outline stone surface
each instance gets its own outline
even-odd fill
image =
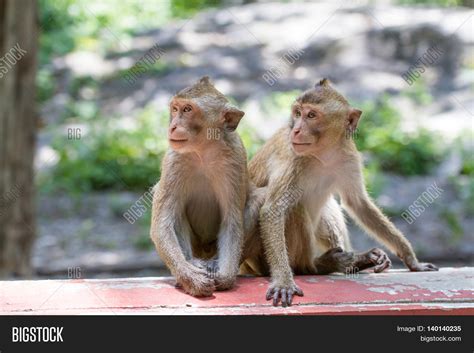
[[[324,276],[298,276],[295,281],[303,290],[305,295],[294,299],[293,306],[288,308],[274,307],[264,297],[269,282],[269,278],[239,278],[236,287],[230,291],[218,292],[207,298],[194,298],[175,288],[173,279],[168,277],[107,279],[92,279],[33,281],[0,281],[0,315],[102,314],[207,315],[314,315],[318,314],[335,315],[347,314],[398,315],[474,315],[474,268],[444,268],[437,272],[414,273],[392,270],[381,274],[363,273],[353,276],[340,275]]]

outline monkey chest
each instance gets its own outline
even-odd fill
[[[193,184],[193,187],[189,189],[187,201],[185,205],[185,213],[186,217],[194,236],[204,243],[211,242],[217,238],[221,221],[221,207],[219,203],[215,192],[211,184],[208,180],[198,177]]]

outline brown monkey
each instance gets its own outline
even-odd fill
[[[322,274],[338,271],[355,271],[374,266],[376,273],[390,267],[390,261],[382,250],[374,249],[364,254],[355,254],[348,252],[350,246],[342,213],[332,195],[336,193],[340,195],[343,205],[349,212],[365,229],[401,258],[411,271],[432,271],[438,269],[430,263],[419,263],[409,242],[382,213],[368,196],[363,180],[361,158],[352,139],[347,138],[347,133],[355,130],[362,112],[350,106],[345,98],[331,87],[327,79],[322,79],[314,88],[307,91],[297,98],[292,107],[290,126],[281,129],[262,147],[249,164],[250,179],[258,186],[266,186],[268,194],[260,212],[260,237],[263,242],[265,260],[259,246],[259,237],[252,237],[246,247],[246,262],[240,267],[243,273],[271,274],[272,282],[267,293],[267,300],[272,298],[275,306],[281,299],[283,306],[291,304],[294,294],[304,295],[293,279],[293,274]]]
[[[168,136],[170,146],[162,162],[161,180],[155,188],[152,216],[151,237],[160,256],[177,280],[177,284],[190,294],[196,296],[210,296],[215,289],[220,290],[232,288],[238,272],[243,242],[244,212],[246,217],[245,224],[253,227],[258,215],[259,206],[249,203],[248,210],[243,210],[251,194],[258,194],[249,186],[246,151],[239,136],[235,131],[244,112],[231,105],[225,96],[216,89],[207,76],[200,79],[197,83],[178,92],[170,102],[170,121]]]

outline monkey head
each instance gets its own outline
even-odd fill
[[[204,76],[194,84],[178,92],[172,99],[170,103],[170,123],[168,131],[168,138],[171,148],[176,151],[182,153],[194,151],[201,149],[211,143],[222,140],[223,135],[235,130],[244,114],[244,112],[231,105],[226,97],[214,87],[208,76]]]
[[[335,144],[339,143],[342,139],[347,138],[347,131],[355,131],[361,114],[360,110],[351,107],[345,98],[332,87],[327,79],[323,79],[316,84],[314,88],[307,90],[296,99],[292,106],[290,125],[291,129],[289,138],[294,152],[298,155],[305,155],[316,154],[326,148]]]

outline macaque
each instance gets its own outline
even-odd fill
[[[409,242],[372,201],[366,190],[363,179],[361,158],[352,139],[348,137],[355,131],[362,112],[350,106],[346,99],[333,88],[327,79],[323,79],[312,88],[299,96],[292,106],[290,124],[277,132],[252,159],[249,165],[250,177],[257,187],[266,187],[267,194],[259,216],[259,237],[251,237],[245,251],[245,261],[241,267],[241,273],[271,274],[272,281],[267,292],[267,300],[273,299],[273,304],[291,305],[294,295],[303,295],[302,290],[294,283],[293,274],[325,274],[333,272],[355,272],[374,266],[374,272],[380,272],[391,266],[388,256],[380,249],[375,248],[363,254],[352,254],[343,214],[333,195],[338,194],[345,209],[369,233],[399,257],[411,271],[434,271],[438,269],[432,264],[419,262]]]
[[[214,290],[223,290],[231,288],[234,284],[238,273],[244,238],[244,226],[253,228],[258,220],[259,206],[251,200],[258,200],[263,203],[262,194],[249,184],[246,151],[240,138],[235,130],[244,114],[244,112],[231,105],[225,96],[217,90],[206,75],[193,85],[182,90],[173,97],[170,104],[170,122],[168,132],[169,148],[162,162],[161,179],[155,188],[152,216],[151,237],[160,256],[176,279],[177,285],[193,296],[211,296]]]

